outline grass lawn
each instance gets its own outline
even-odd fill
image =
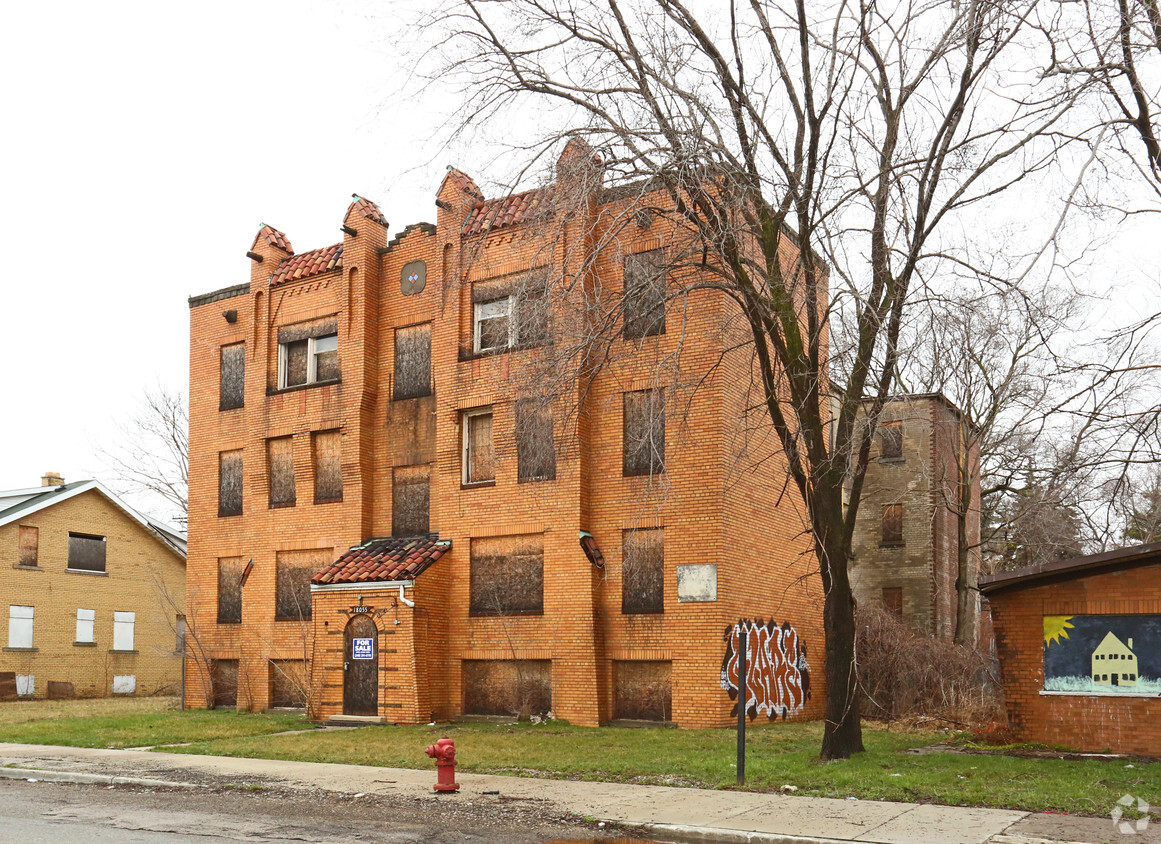
[[[0,703],[0,741],[99,747],[127,747],[182,743],[188,746],[163,748],[173,752],[416,768],[435,771],[423,748],[444,734],[455,739],[459,771],[714,788],[734,788],[735,735],[732,730],[597,729],[555,725],[454,724],[435,727],[381,727],[271,735],[310,726],[301,716],[248,714],[219,711],[177,711],[172,699],[115,699],[111,700]],[[1161,804],[1161,762],[1034,758],[949,752],[903,753],[950,739],[949,733],[863,725],[867,752],[845,761],[820,763],[817,758],[822,726],[817,723],[754,724],[748,731],[747,788],[773,791],[785,784],[797,786],[800,795],[933,803],[1105,815],[1126,792]]]
[[[267,715],[202,710],[179,712],[177,698],[107,698],[103,699],[55,701],[21,701],[0,703],[0,741],[102,748],[119,748],[171,743],[233,739],[267,734],[312,726],[302,716],[281,714]]]

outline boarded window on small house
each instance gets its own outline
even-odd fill
[[[622,613],[629,614],[663,613],[664,609],[664,528],[623,530],[622,599]]]
[[[245,562],[242,557],[220,558],[218,564],[218,599],[217,620],[218,624],[237,624],[242,622],[242,578]]]
[[[888,614],[899,620],[903,620],[903,591],[901,587],[882,587],[882,601],[884,609]]]
[[[531,347],[546,344],[550,338],[550,302],[547,272],[541,268],[523,276],[515,285],[513,340],[517,347]]]
[[[222,411],[244,407],[245,359],[245,343],[239,343],[221,347],[220,354],[220,402],[219,409]]]
[[[515,403],[515,426],[519,482],[551,480],[556,479],[556,452],[554,438],[552,410],[537,399],[522,399]]]
[[[271,508],[294,506],[296,502],[296,494],[293,457],[293,437],[280,437],[267,440],[267,448],[269,487],[269,504]]]
[[[223,517],[241,515],[243,508],[243,450],[236,450],[219,453],[219,509],[218,516]]]
[[[393,469],[392,512],[392,535],[398,537],[415,536],[425,534],[429,532],[430,476],[429,466],[397,467]]]
[[[38,527],[20,525],[19,529],[18,548],[18,566],[34,567],[38,566],[38,554],[39,532]]]
[[[890,504],[882,507],[882,545],[903,545],[903,509],[902,504]]]
[[[400,400],[431,395],[431,324],[413,326],[396,329],[394,339],[394,375],[393,400]]]
[[[305,660],[269,660],[270,699],[272,707],[303,708],[306,704],[308,681]]]
[[[880,427],[880,457],[885,460],[897,460],[903,458],[903,433],[901,421],[883,423]]]
[[[235,659],[214,659],[211,663],[211,684],[214,707],[235,707],[237,704],[239,660]]]
[[[493,443],[493,415],[490,408],[465,412],[462,417],[463,427],[463,452],[462,456],[463,472],[462,483],[467,484],[490,482],[495,480],[495,453]]]
[[[665,333],[666,308],[665,304],[666,284],[665,255],[661,249],[626,256],[624,262],[624,337],[628,339],[639,339],[643,337]]]
[[[623,475],[628,476],[657,474],[664,471],[665,453],[665,426],[664,389],[655,389],[623,393]]]
[[[506,615],[539,614],[543,612],[543,576],[544,560],[542,535],[529,535],[472,539],[470,557],[470,615]]]
[[[330,561],[330,551],[322,549],[305,550],[278,552],[276,563],[276,620],[305,620],[311,618],[311,602],[310,579]]]
[[[74,570],[96,572],[106,572],[106,540],[105,536],[99,536],[70,532],[68,536],[68,568]]]
[[[672,663],[668,661],[618,661],[613,662],[614,674],[614,718],[627,720],[672,721],[671,709],[672,687]]]
[[[464,688],[464,713],[470,715],[503,716],[523,717],[550,712],[552,707],[551,660],[464,660],[462,664]]]
[[[312,436],[312,447],[315,489],[314,499],[316,503],[336,502],[343,500],[343,487],[341,441],[341,430],[315,432]]]

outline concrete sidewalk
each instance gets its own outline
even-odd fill
[[[283,787],[449,801],[488,801],[503,797],[544,801],[561,812],[639,828],[652,836],[674,841],[754,842],[874,842],[878,844],[1026,844],[1045,841],[1104,842],[1118,839],[1161,843],[1161,823],[1128,839],[1117,834],[1110,820],[998,810],[665,787],[582,782],[459,773],[459,795],[433,795],[434,770],[427,771],[347,765],[189,755],[138,750],[112,750],[0,743],[0,765],[19,777],[17,769],[97,776],[192,782],[222,778]]]

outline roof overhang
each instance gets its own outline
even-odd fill
[[[1075,579],[1082,576],[1104,573],[1108,571],[1129,569],[1152,564],[1161,564],[1161,542],[1118,549],[1111,551],[985,576],[980,579],[979,589],[986,596],[1014,589],[1025,588]]]
[[[345,582],[322,584],[311,584],[311,592],[350,591],[358,591],[362,592],[384,590],[392,590],[402,588],[414,588],[415,580],[381,580],[383,581]]]

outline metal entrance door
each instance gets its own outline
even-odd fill
[[[378,654],[378,632],[374,621],[366,615],[355,615],[350,620],[346,628],[344,639],[344,682],[343,715],[378,716],[379,659]]]

